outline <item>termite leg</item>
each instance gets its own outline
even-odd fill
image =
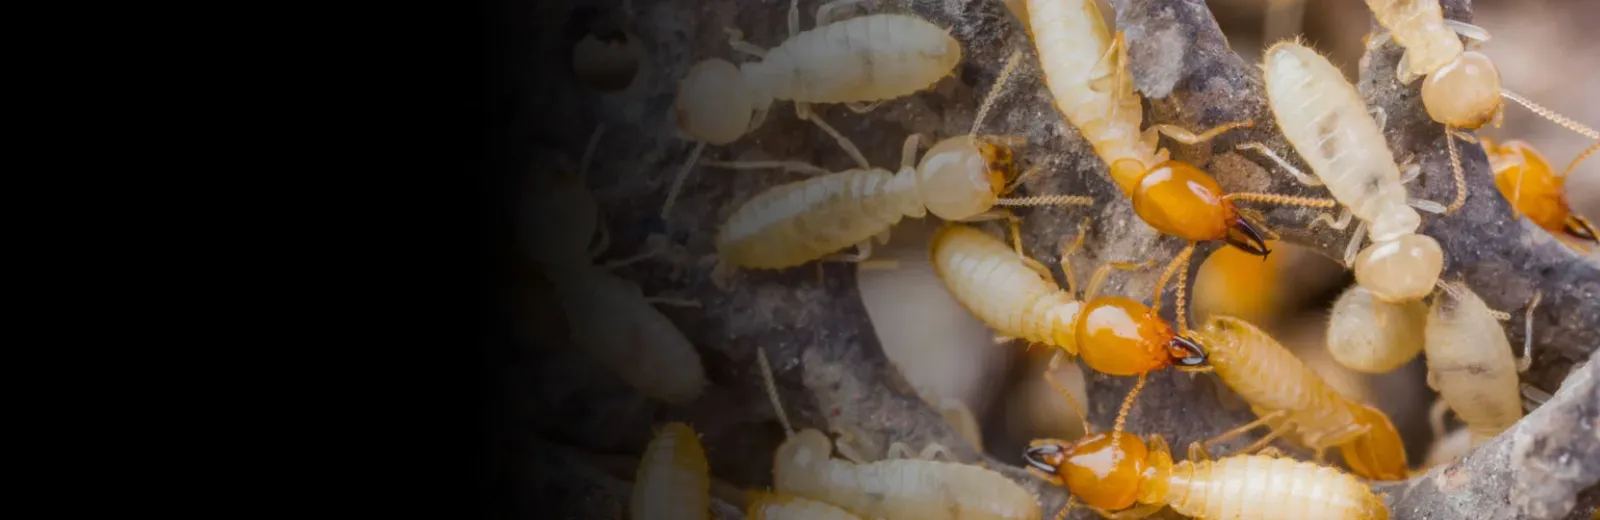
[[[1261,426],[1266,425],[1271,426],[1271,422],[1281,418],[1287,416],[1287,411],[1280,410],[1260,417],[1256,420],[1220,434],[1202,442],[1196,443],[1191,445],[1191,451],[1195,445],[1204,450],[1206,446],[1227,441]],[[1279,426],[1273,426],[1272,430],[1278,430]]]
[[[700,162],[702,166],[717,168],[742,170],[761,169],[779,169],[785,172],[814,176],[831,174],[832,172],[820,167],[799,161],[780,161],[776,160],[758,161],[720,161],[709,160]]]
[[[1322,436],[1308,436],[1305,440],[1306,444],[1324,449],[1331,447],[1340,446],[1351,442],[1370,432],[1371,426],[1365,425],[1348,424],[1340,429]]]
[[[1062,352],[1057,351],[1052,357],[1048,364],[1044,375],[1045,379],[1053,388],[1068,404],[1073,410],[1080,422],[1086,435],[1092,431],[1091,425],[1087,420],[1085,411],[1077,400],[1060,381],[1056,379],[1055,373],[1064,357]]]
[[[782,406],[775,380],[775,375],[768,360],[764,349],[758,346],[756,350],[757,354],[757,361],[763,380],[764,388],[775,413],[788,436],[792,437],[795,432]]]
[[[1483,28],[1464,22],[1444,18],[1443,22],[1445,26],[1462,36],[1480,43],[1486,42],[1490,40],[1490,34]]]
[[[1452,207],[1458,207],[1453,204],[1450,208],[1440,203],[1424,199],[1414,198],[1409,198],[1406,203],[1413,208],[1433,214],[1444,215],[1448,214],[1452,211]],[[1466,192],[1462,191],[1463,195]]]
[[[1085,293],[1082,298],[1083,302],[1091,300],[1098,295],[1099,291],[1108,277],[1111,269],[1127,271],[1135,270],[1149,267],[1155,264],[1155,259],[1137,263],[1127,262],[1108,262],[1095,270],[1091,278]]]
[[[1421,77],[1411,72],[1409,65],[1410,51],[1403,51],[1401,56],[1397,62],[1396,69],[1396,78],[1399,83],[1403,85],[1409,85]]]
[[[692,150],[688,159],[684,165],[678,172],[669,188],[660,216],[665,221],[668,217],[677,197],[679,196],[684,183],[698,161],[699,157],[705,146],[705,142],[698,142]]]
[[[1344,262],[1347,267],[1353,267],[1356,258],[1363,242],[1366,237],[1366,227],[1367,225],[1365,221],[1360,221],[1357,226],[1347,246],[1344,257]]]
[[[846,429],[836,425],[831,428],[837,436],[835,440],[835,451],[848,460],[857,464],[864,464],[869,462],[854,445],[855,436]]]
[[[1316,227],[1317,223],[1322,223],[1335,230],[1342,230],[1346,229],[1353,219],[1354,215],[1347,207],[1340,212],[1339,217],[1335,218],[1330,213],[1319,213],[1317,217],[1308,225],[1308,229]]]
[[[861,2],[863,0],[834,0],[825,3],[817,8],[814,22],[816,26],[826,25],[834,21],[832,11],[837,8]]]
[[[1099,76],[1090,81],[1089,86],[1092,91],[1103,93],[1110,92],[1118,86],[1121,82],[1122,67],[1118,58],[1124,48],[1125,40],[1122,32],[1118,31],[1108,48],[1096,62],[1092,69],[1110,68],[1111,73]],[[1113,91],[1112,100],[1112,109],[1115,110],[1117,97]]]
[[[1066,279],[1069,296],[1078,297],[1077,282],[1075,272],[1071,265],[1070,258],[1084,243],[1090,222],[1089,217],[1084,217],[1083,223],[1079,228],[1076,238],[1070,244],[1063,242],[1060,252],[1059,263]]]
[[[1269,433],[1239,451],[1240,454],[1252,454],[1264,448],[1270,448],[1270,443],[1281,436],[1289,428],[1286,427],[1282,428],[1275,428],[1269,431]]]
[[[1374,106],[1368,110],[1369,115],[1373,118],[1381,133],[1386,129],[1387,117],[1387,111],[1381,106]]]
[[[916,156],[920,148],[921,141],[923,137],[921,134],[913,133],[908,135],[903,144],[902,149],[900,168],[902,170],[914,168]]]
[[[799,34],[799,9],[798,0],[791,0],[791,4],[790,9],[787,15],[787,26],[789,38],[793,38]],[[817,22],[819,26],[821,22]]]
[[[1156,124],[1151,127],[1166,136],[1186,145],[1192,145],[1210,140],[1225,132],[1238,128],[1246,128],[1255,126],[1252,120],[1225,123],[1197,134],[1180,126],[1169,124]]]
[[[1449,409],[1448,403],[1443,399],[1436,399],[1429,412],[1429,421],[1430,429],[1433,435],[1433,442],[1437,443],[1441,439],[1445,436],[1445,416]]]
[[[881,100],[873,103],[867,103],[851,102],[845,103],[845,106],[853,112],[859,114],[864,114],[873,111],[885,102]]]
[[[1533,338],[1533,317],[1535,309],[1542,299],[1542,291],[1536,290],[1535,295],[1525,313],[1525,324],[1524,322],[1525,334],[1522,355],[1517,363],[1517,369],[1518,373],[1525,373],[1531,366],[1533,359],[1531,349]]]
[[[1306,174],[1289,163],[1263,144],[1259,142],[1248,142],[1236,146],[1236,150],[1253,150],[1269,158],[1281,168],[1288,172],[1298,181],[1302,184],[1309,186],[1322,186],[1324,183],[1318,178]]]
[[[1213,460],[1205,447],[1198,441],[1194,441],[1189,444],[1187,450],[1187,459],[1194,462]]]
[[[851,141],[829,125],[810,109],[809,104],[796,102],[795,105],[798,119],[810,120],[835,139],[839,144],[856,163],[862,169],[870,169],[870,165],[859,150]]]
[[[1383,31],[1381,32],[1372,33],[1368,35],[1365,46],[1368,51],[1375,50],[1392,39],[1392,35],[1387,31]]]
[[[1521,393],[1524,400],[1524,410],[1531,411],[1542,405],[1550,399],[1552,395],[1527,383],[1520,383]]]
[[[1423,170],[1420,164],[1408,162],[1404,168],[1401,176],[1399,180],[1401,184],[1408,184],[1420,177]]]
[[[729,44],[732,49],[738,52],[751,55],[755,57],[764,59],[766,55],[766,50],[760,47],[743,40],[743,32],[737,28],[727,27],[722,28],[729,36]]]

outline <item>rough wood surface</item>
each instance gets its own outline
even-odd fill
[[[551,345],[534,356],[541,368],[518,363],[505,376],[515,384],[517,422],[542,437],[596,453],[637,454],[648,439],[651,424],[668,419],[688,419],[703,436],[714,473],[734,485],[757,489],[770,483],[771,451],[782,438],[756,372],[755,349],[765,349],[775,366],[785,407],[797,426],[850,431],[868,456],[881,456],[890,442],[946,445],[962,461],[984,461],[1038,493],[1048,516],[1065,503],[1067,494],[1018,470],[1019,454],[985,454],[964,442],[912,390],[880,350],[853,283],[853,267],[833,264],[774,272],[742,272],[726,290],[711,283],[714,231],[739,204],[764,189],[799,178],[778,172],[694,171],[672,215],[663,222],[655,218],[668,184],[692,146],[672,127],[671,108],[677,80],[697,59],[734,58],[721,27],[739,27],[754,44],[768,47],[784,39],[787,2],[669,0],[633,3],[630,30],[651,53],[634,84],[620,93],[601,94],[577,88],[565,71],[567,2],[543,2],[516,12],[533,32],[524,43],[543,51],[521,68],[542,146],[576,158],[595,123],[607,125],[600,153],[587,179],[607,214],[615,257],[637,252],[652,232],[666,235],[666,247],[657,258],[619,271],[649,293],[697,299],[701,309],[663,309],[702,351],[713,385],[699,402],[680,408],[649,403],[546,337],[550,321],[528,324],[530,341]],[[856,12],[908,11],[950,29],[967,54],[954,75],[916,95],[890,102],[863,116],[833,105],[815,108],[855,142],[874,165],[895,165],[904,136],[914,132],[938,138],[968,132],[978,101],[1013,51],[1022,50],[1027,58],[983,126],[986,132],[1022,136],[1029,143],[1018,151],[1023,166],[1040,165],[1044,172],[1024,185],[1029,193],[1087,194],[1099,201],[1094,208],[1048,208],[1023,211],[1025,247],[1033,257],[1053,264],[1059,244],[1092,215],[1087,248],[1072,259],[1080,280],[1104,260],[1170,259],[1184,244],[1143,225],[1106,176],[1105,167],[1051,105],[1025,32],[999,1],[928,0],[907,3],[863,2]],[[1462,142],[1462,158],[1471,192],[1465,207],[1448,217],[1425,217],[1423,231],[1439,240],[1448,255],[1445,279],[1463,280],[1489,304],[1517,316],[1505,325],[1513,345],[1523,341],[1521,310],[1537,289],[1544,299],[1535,316],[1535,362],[1525,381],[1551,391],[1600,344],[1600,270],[1512,212],[1493,189],[1482,150]],[[1258,67],[1233,54],[1203,2],[1188,0],[1113,0],[1118,28],[1127,32],[1135,86],[1149,98],[1150,120],[1200,128],[1247,118],[1258,124],[1196,147],[1169,144],[1175,156],[1205,167],[1229,190],[1320,196],[1262,160],[1231,152],[1233,144],[1255,140],[1289,151],[1266,106]],[[1600,475],[1593,382],[1564,391],[1507,433],[1460,461],[1405,482],[1380,485],[1397,519],[1462,518],[1556,519],[1594,509],[1594,492],[1576,509],[1571,498]],[[1392,75],[1398,52],[1391,44],[1368,55],[1359,84],[1364,96],[1388,113],[1386,135],[1397,155],[1422,162],[1425,176],[1412,186],[1414,196],[1448,202],[1455,190],[1440,126],[1428,122],[1415,87],[1395,85]],[[1177,450],[1251,419],[1250,412],[1223,406],[1213,377],[1154,373],[1127,423],[1129,432],[1163,434]],[[706,148],[710,159],[801,159],[837,171],[851,164],[834,142],[779,101],[761,127],[732,145]],[[1339,259],[1350,233],[1308,228],[1314,211],[1274,208],[1264,213],[1282,238]],[[1089,377],[1090,419],[1097,429],[1108,428],[1133,379],[1095,374]],[[1106,290],[1148,301],[1159,268],[1114,276]],[[1446,1],[1451,18],[1470,19],[1465,1]],[[802,2],[802,28],[809,27],[817,2]],[[1190,268],[1192,275],[1214,246],[1202,246]],[[523,287],[538,291],[538,276],[530,273]],[[582,515],[611,518],[609,506]],[[1231,450],[1250,441],[1242,438],[1221,448]],[[1080,509],[1069,518],[1096,518]],[[1172,293],[1163,314],[1172,316]]]

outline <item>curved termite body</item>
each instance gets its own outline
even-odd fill
[[[1356,256],[1351,265],[1359,283],[1380,299],[1391,302],[1417,300],[1431,292],[1443,267],[1443,251],[1433,238],[1417,233],[1422,218],[1409,204],[1392,152],[1356,90],[1326,58],[1296,42],[1280,42],[1266,50],[1264,68],[1269,104],[1285,136],[1335,198],[1363,223],[1373,243]]]
[[[1164,506],[1191,518],[1214,520],[1265,520],[1283,518],[1326,520],[1386,520],[1389,512],[1381,499],[1356,478],[1335,469],[1293,459],[1258,455],[1238,455],[1216,460],[1191,460],[1174,463],[1166,441],[1152,434],[1148,445],[1135,436],[1097,433],[1071,443],[1049,440],[1034,440],[1023,454],[1031,473],[1065,487],[1081,501],[1103,513],[1126,510],[1133,519],[1152,513]]]
[[[996,238],[971,227],[950,224],[939,230],[931,240],[932,265],[938,277],[965,308],[1000,334],[1056,347],[1081,358],[1094,370],[1113,375],[1138,375],[1175,365],[1187,367],[1205,364],[1206,355],[1202,347],[1188,338],[1174,334],[1170,326],[1151,309],[1138,302],[1123,297],[1096,297],[1085,304],[1027,265],[1015,251]]]
[[[829,503],[866,518],[987,519],[1039,519],[1041,514],[1038,504],[1029,492],[997,472],[971,465],[916,459],[893,459],[861,464],[831,458],[831,442],[821,431],[802,429],[777,449],[774,464],[774,487],[779,492]]]
[[[1338,299],[1332,308],[1326,335],[1326,342],[1330,355],[1340,364],[1353,370],[1368,373],[1387,373],[1404,365],[1422,351],[1427,308],[1419,301],[1391,303],[1375,298],[1370,291],[1358,285],[1352,285]]]
[[[746,517],[750,520],[861,520],[860,517],[840,508],[824,502],[788,495],[772,493],[763,493],[748,506]]]
[[[1486,137],[1479,137],[1495,176],[1495,183],[1500,192],[1518,213],[1525,215],[1538,226],[1553,233],[1562,233],[1590,242],[1596,242],[1597,236],[1594,225],[1582,216],[1572,212],[1565,191],[1565,176],[1556,174],[1544,157],[1531,145],[1518,139],[1497,143]]]
[[[1211,355],[1210,362],[1219,378],[1249,404],[1261,420],[1256,422],[1271,425],[1276,434],[1289,428],[1301,443],[1321,454],[1323,450],[1338,447],[1355,474],[1374,480],[1398,480],[1408,477],[1406,454],[1397,430],[1383,413],[1367,405],[1355,402],[1339,394],[1289,351],[1264,332],[1243,320],[1215,315],[1208,319],[1200,333]]]
[[[705,520],[710,516],[710,474],[704,450],[696,433],[684,423],[669,423],[660,428],[648,446],[638,468],[629,507],[630,518],[636,520]]]
[[[675,107],[679,127],[697,140],[716,145],[731,143],[749,131],[754,112],[765,109],[775,100],[820,103],[873,102],[912,94],[949,75],[962,56],[960,44],[945,29],[913,16],[897,14],[874,14],[836,22],[802,32],[766,51],[761,60],[737,66],[723,59],[709,59],[694,65],[681,83]]]
[[[747,201],[732,214],[716,236],[717,248],[724,261],[736,267],[778,269],[804,264],[853,245],[860,245],[891,229],[903,217],[921,218],[930,212],[946,220],[964,220],[985,212],[996,206],[1007,179],[1015,174],[1008,149],[979,138],[963,136],[946,139],[934,145],[915,168],[907,167],[895,173],[880,169],[856,169],[824,175],[770,189]]]
[[[1504,431],[1522,417],[1523,411],[1516,360],[1503,330],[1487,305],[1474,293],[1463,285],[1451,284],[1437,294],[1427,316],[1425,349],[1429,374],[1428,382],[1471,431],[1472,445],[1477,446]]]
[[[1197,242],[1219,240],[1261,257],[1268,253],[1258,225],[1238,215],[1224,190],[1207,173],[1187,163],[1168,159],[1168,150],[1156,148],[1156,128],[1142,132],[1141,97],[1133,90],[1131,74],[1127,74],[1122,37],[1113,38],[1093,0],[1028,0],[1026,9],[1027,19],[1044,75],[1058,111],[1083,135],[1109,169],[1110,177],[1132,201],[1139,218],[1160,232]],[[1162,125],[1157,128],[1183,135],[1182,140],[1192,143],[1206,140],[1223,131],[1250,123],[1225,124],[1198,136]]]

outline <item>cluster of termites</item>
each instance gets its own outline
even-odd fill
[[[785,269],[821,261],[865,262],[901,219],[934,216],[945,221],[927,251],[936,275],[961,305],[1002,337],[1057,349],[1045,376],[1083,418],[1084,406],[1051,377],[1059,363],[1074,359],[1105,375],[1137,378],[1110,429],[1074,440],[1036,439],[1022,455],[1031,473],[1072,493],[1067,510],[1078,505],[1115,518],[1140,518],[1164,508],[1203,519],[1388,519],[1387,505],[1362,481],[1398,481],[1415,475],[1395,426],[1381,410],[1340,394],[1268,333],[1239,318],[1214,314],[1193,330],[1188,326],[1184,286],[1196,244],[1215,241],[1263,257],[1274,231],[1243,202],[1329,210],[1301,225],[1355,228],[1342,260],[1358,281],[1332,307],[1326,343],[1334,360],[1361,373],[1388,373],[1425,354],[1429,385],[1440,393],[1437,415],[1453,410],[1474,447],[1508,429],[1525,410],[1518,375],[1529,363],[1536,293],[1527,307],[1521,360],[1498,324],[1511,318],[1487,306],[1466,284],[1443,281],[1448,254],[1437,240],[1424,233],[1424,216],[1443,218],[1462,206],[1467,196],[1456,140],[1482,144],[1500,192],[1519,215],[1584,251],[1596,240],[1596,228],[1567,205],[1562,180],[1600,144],[1585,151],[1560,174],[1526,142],[1494,142],[1468,133],[1500,119],[1501,99],[1511,99],[1581,134],[1594,132],[1506,90],[1489,58],[1465,48],[1457,34],[1485,41],[1483,29],[1443,19],[1437,0],[1367,0],[1384,31],[1368,43],[1375,47],[1391,40],[1405,49],[1396,76],[1402,86],[1421,78],[1422,103],[1432,119],[1445,125],[1455,174],[1456,199],[1445,203],[1410,197],[1406,185],[1421,174],[1419,166],[1398,162],[1366,102],[1326,57],[1295,40],[1267,47],[1261,66],[1269,108],[1291,151],[1254,141],[1240,144],[1303,184],[1328,190],[1326,198],[1229,191],[1201,167],[1171,158],[1159,138],[1196,146],[1255,121],[1226,122],[1201,132],[1145,120],[1140,94],[1134,89],[1125,35],[1111,30],[1094,0],[1024,0],[1007,4],[1027,29],[1044,83],[1063,119],[1091,145],[1105,172],[1144,224],[1188,244],[1167,263],[1149,302],[1102,292],[1112,272],[1149,268],[1159,261],[1103,263],[1080,290],[1069,260],[1083,244],[1088,224],[1058,252],[1066,287],[1056,284],[1052,268],[1025,255],[1010,207],[1091,205],[1098,201],[1072,194],[1010,196],[1020,183],[1013,138],[980,133],[984,117],[1027,52],[1014,52],[982,100],[970,133],[937,139],[906,134],[898,170],[872,167],[853,143],[810,109],[812,103],[844,104],[865,115],[878,103],[917,93],[950,76],[963,59],[962,47],[948,29],[909,14],[877,13],[836,20],[836,8],[859,0],[830,1],[816,10],[815,27],[801,32],[798,0],[790,0],[787,39],[763,50],[730,27],[729,47],[750,60],[704,59],[683,74],[673,108],[676,126],[695,143],[670,186],[661,213],[666,218],[693,168],[776,169],[808,175],[737,202],[715,234],[719,286],[734,269]],[[772,487],[745,491],[738,499],[750,518],[1041,518],[1039,499],[1015,481],[985,466],[956,462],[944,446],[891,445],[888,460],[867,461],[845,431],[795,430],[787,419],[764,351],[756,351],[760,375],[787,438],[773,453]],[[592,259],[608,247],[581,174],[553,180],[547,214],[529,220],[559,224],[539,232],[541,261],[567,314],[573,342],[649,397],[676,404],[692,403],[707,384],[695,348],[651,303],[688,303],[645,296],[607,269],[645,257],[595,266]],[[1147,375],[1168,368],[1214,377],[1246,402],[1257,419],[1188,448],[1188,460],[1176,461],[1163,436],[1123,431]],[[707,518],[712,498],[710,471],[699,435],[686,423],[660,425],[637,469],[630,509],[634,518]],[[834,140],[857,167],[833,172],[803,161],[702,161],[705,145],[727,145],[754,131],[780,99]],[[613,88],[625,83],[614,47],[630,42],[624,32],[588,37],[576,50],[589,80]],[[1213,460],[1206,447],[1263,428],[1265,433],[1239,452]],[[1009,219],[1011,243],[967,223]],[[1280,438],[1310,450],[1312,461],[1288,458],[1271,445]],[[1176,316],[1163,317],[1161,299],[1176,274]],[[1292,151],[1310,169],[1306,172],[1284,157]],[[586,171],[598,131],[578,171]]]

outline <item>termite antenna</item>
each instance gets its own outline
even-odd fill
[[[1463,206],[1467,197],[1467,191],[1465,180],[1464,171],[1461,164],[1459,151],[1455,141],[1457,133],[1456,129],[1447,125],[1446,130],[1447,147],[1452,166],[1456,191],[1456,196],[1454,200],[1445,210],[1443,215],[1449,215]],[[1520,187],[1520,176],[1519,178],[1519,189]]]
[[[1063,520],[1071,509],[1073,509],[1076,504],[1076,495],[1069,495],[1069,498],[1067,502],[1054,518],[1054,520]]]
[[[592,162],[593,155],[597,148],[598,143],[606,128],[604,123],[599,123],[596,127],[589,139],[580,161],[579,172],[579,178],[585,178],[587,175]]]
[[[1020,50],[1012,53],[995,82],[982,102],[978,111],[975,116],[972,127],[969,133],[969,138],[977,135],[983,121],[1015,69],[1020,62],[1021,54]]]
[[[1560,176],[1564,178],[1571,174],[1581,162],[1600,149],[1600,141],[1596,141],[1596,143],[1587,148],[1574,159],[1565,169]]]
[[[1536,290],[1533,298],[1525,312],[1525,320],[1524,327],[1525,331],[1524,344],[1521,359],[1518,360],[1517,368],[1519,373],[1525,372],[1531,367],[1532,361],[1531,349],[1533,338],[1533,315],[1542,298],[1542,291]]]
[[[1093,204],[1093,199],[1086,196],[1064,195],[1042,195],[1022,198],[1009,198],[996,200],[995,205],[1009,207],[1034,206],[1089,206]]]
[[[1600,140],[1600,133],[1595,130],[1540,105],[1516,93],[1502,88],[1501,93],[1503,97],[1519,104],[1533,112],[1555,123],[1590,139]]]
[[[1159,314],[1161,305],[1161,299],[1168,281],[1169,281],[1177,268],[1181,265],[1187,265],[1188,261],[1195,249],[1195,243],[1191,241],[1185,247],[1170,263],[1159,279],[1154,291],[1154,295],[1152,299],[1152,312]],[[1182,305],[1181,287],[1179,305]],[[1181,323],[1181,314],[1179,314],[1180,318],[1180,327],[1187,327]],[[1181,308],[1178,312],[1182,313]]]
[[[793,437],[795,432],[781,404],[775,381],[775,377],[763,348],[757,347],[757,361],[763,377],[763,382],[773,408],[788,437]]]
[[[1118,442],[1118,438],[1123,431],[1126,420],[1131,411],[1131,407],[1134,402],[1146,383],[1147,379],[1147,373],[1140,373],[1135,384],[1119,410],[1118,415],[1114,423],[1112,435],[1112,446],[1119,446]]]
[[[1316,208],[1332,208],[1337,206],[1338,202],[1333,199],[1328,199],[1282,195],[1278,194],[1245,192],[1237,192],[1224,195],[1223,200],[1243,200],[1269,203],[1283,205],[1289,205]]]
[[[679,171],[670,187],[660,215],[663,220],[666,220],[677,198],[688,175],[692,171],[706,143],[702,141],[697,143],[691,152],[688,160]]]

